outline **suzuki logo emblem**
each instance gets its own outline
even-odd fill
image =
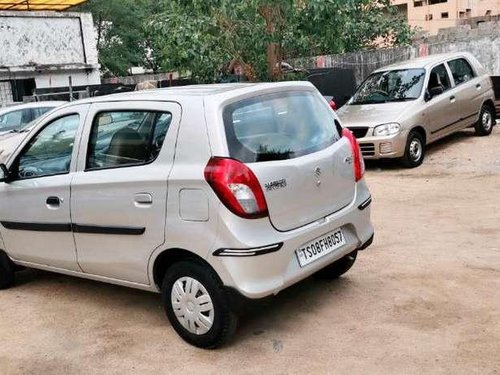
[[[322,172],[321,168],[317,167],[316,167],[314,171],[314,172],[316,179],[316,184],[318,187],[321,183],[320,177],[321,177]]]

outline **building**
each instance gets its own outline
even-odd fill
[[[49,9],[60,10],[82,2],[81,0],[59,0],[43,1],[39,0],[17,1],[10,1],[12,6],[8,7],[8,1],[1,0],[0,8],[0,106],[11,102],[20,101],[31,95],[38,89],[68,88],[71,81],[71,86],[81,86],[96,85],[101,84],[96,43],[92,18],[91,14],[81,13],[46,11],[38,11],[38,9]],[[20,9],[5,11],[1,9]],[[29,7],[30,11],[24,11]]]
[[[410,25],[421,28],[424,31],[433,35],[437,33],[439,29],[453,27],[465,23],[470,19],[479,17],[487,19],[492,16],[500,15],[500,0],[392,0],[392,3],[399,8],[400,12],[405,15]]]

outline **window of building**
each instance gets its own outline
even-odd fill
[[[429,0],[429,4],[432,5],[442,3],[447,3],[447,0]]]
[[[428,14],[425,16],[425,20],[428,21],[432,20],[433,19],[433,15],[432,14]]]
[[[414,1],[414,7],[420,7],[424,5],[425,3],[425,1]]]
[[[449,13],[447,12],[442,12],[441,14],[441,18],[444,18],[445,19],[449,18]]]

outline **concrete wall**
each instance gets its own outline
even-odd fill
[[[100,84],[100,78],[97,49],[92,18],[91,14],[67,12],[18,12],[0,11],[0,81],[6,82],[25,79],[35,79],[36,88],[48,88],[68,86],[68,76],[72,77],[73,85],[91,85]]]
[[[490,22],[480,23],[477,28],[473,28],[469,25],[458,26],[450,29],[443,29],[436,35],[420,40],[411,46],[405,47],[360,51],[362,52],[334,55],[320,56],[296,59],[291,62],[294,67],[309,69],[325,67],[334,67],[350,69],[354,71],[357,85],[361,83],[371,72],[381,67],[397,62],[432,54],[467,51],[474,55],[491,75],[500,76],[500,22]]]

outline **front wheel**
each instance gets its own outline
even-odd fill
[[[337,279],[348,271],[354,264],[357,257],[357,251],[353,251],[355,252],[350,253],[326,267],[322,269],[316,273],[316,277],[323,279]]]
[[[167,316],[174,329],[186,342],[201,348],[212,349],[218,347],[228,340],[234,332],[237,324],[237,317],[230,308],[226,294],[221,282],[218,277],[212,269],[195,261],[182,261],[172,265],[166,272],[162,286],[162,294],[164,306]]]
[[[420,166],[423,162],[425,155],[425,143],[424,139],[420,133],[416,131],[411,131],[408,136],[406,145],[405,152],[402,159],[402,163],[405,167],[410,168],[414,168]]]
[[[0,289],[6,289],[13,285],[15,277],[15,266],[5,252],[0,250]]]
[[[479,119],[474,126],[475,128],[476,135],[481,136],[486,136],[491,134],[495,120],[495,116],[494,112],[491,107],[487,105],[483,105],[480,112]]]

